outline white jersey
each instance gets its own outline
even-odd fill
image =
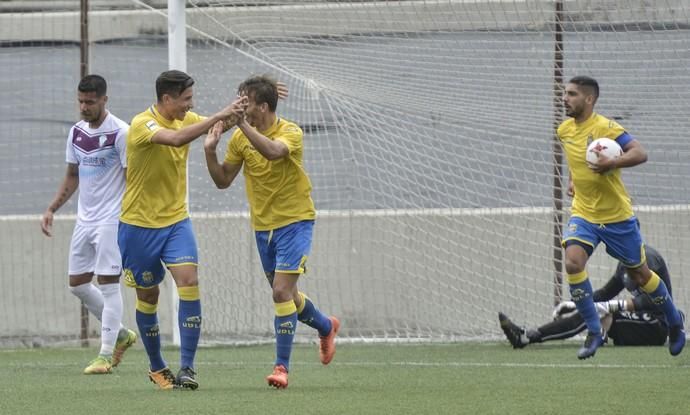
[[[79,177],[79,193],[77,223],[89,226],[107,224],[118,224],[122,199],[125,188],[126,148],[126,137],[129,128],[128,124],[109,113],[98,129],[91,129],[86,121],[79,121],[70,129],[67,140],[66,155],[67,163],[78,165]]]

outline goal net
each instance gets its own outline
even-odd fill
[[[324,312],[341,317],[343,337],[356,340],[450,341],[499,337],[497,311],[533,326],[546,321],[556,300],[569,297],[562,279],[562,253],[554,242],[568,217],[567,173],[553,131],[564,116],[560,101],[563,83],[576,74],[596,77],[602,89],[596,111],[619,122],[648,149],[649,162],[623,173],[647,242],[664,254],[672,274],[674,298],[682,310],[690,306],[690,287],[681,275],[689,266],[690,144],[684,135],[690,128],[687,108],[690,101],[690,0],[651,2],[641,0],[565,1],[471,0],[347,1],[198,1],[186,2],[187,70],[195,79],[195,111],[209,115],[233,99],[238,84],[251,74],[268,73],[290,86],[290,97],[278,105],[279,116],[298,122],[304,130],[305,166],[312,180],[318,217],[307,273],[299,285]],[[0,309],[9,327],[0,334],[0,344],[56,344],[79,339],[79,303],[67,291],[66,263],[76,198],[60,210],[53,239],[43,237],[37,224],[65,172],[64,146],[67,130],[78,118],[75,89],[79,79],[79,1],[9,3],[31,4],[0,14],[1,106],[0,126],[6,137],[0,143],[0,249],[2,296]],[[200,140],[192,144],[189,174],[189,203],[200,250],[200,273],[204,319],[202,341],[213,343],[272,341],[272,297],[257,256],[241,176],[228,190],[216,190],[207,174]],[[155,76],[168,68],[166,1],[90,1],[89,68],[109,80],[109,110],[126,121],[153,103]],[[588,268],[595,289],[607,280],[616,264],[600,246]],[[162,334],[172,335],[171,298],[164,297],[160,309]],[[125,288],[125,323],[134,326],[133,292]],[[315,333],[301,326],[299,340],[315,340]],[[228,133],[218,148],[223,157]],[[89,334],[97,333],[92,318]]]

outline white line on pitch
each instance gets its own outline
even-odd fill
[[[582,368],[615,369],[667,369],[680,368],[687,369],[690,364],[607,364],[585,363],[544,363],[506,362],[500,363],[480,362],[370,362],[333,362],[330,366],[353,367],[423,367],[438,368],[451,367],[455,368],[462,367],[503,368],[541,368],[545,369]],[[208,361],[197,361],[195,366],[216,366],[241,368],[246,367],[258,367],[271,366],[271,361],[261,362],[233,361],[224,362]],[[46,367],[63,368],[76,366],[75,364],[66,362],[61,363],[28,362],[26,363],[11,363],[0,365],[0,369],[4,367],[18,368],[31,368]],[[291,365],[302,366],[322,366],[319,362],[292,361]],[[122,362],[120,366],[134,366],[139,365],[132,362]]]

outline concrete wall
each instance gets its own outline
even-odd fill
[[[497,335],[496,312],[502,310],[528,322],[538,323],[549,317],[553,300],[553,267],[551,258],[550,215],[546,210],[486,210],[465,211],[377,212],[322,213],[317,223],[312,254],[308,262],[308,273],[301,281],[301,287],[324,311],[340,316],[344,323],[343,335],[353,337],[397,337],[449,339]],[[0,345],[74,339],[79,332],[79,305],[66,288],[66,257],[73,220],[67,218],[56,221],[54,238],[48,239],[39,232],[38,218],[5,218],[0,221],[0,259],[2,263],[0,309],[4,319]],[[257,259],[252,232],[244,215],[196,215],[193,220],[201,255],[200,271],[204,314],[204,341],[263,341],[270,339],[273,312],[270,293]],[[690,285],[679,276],[690,263],[688,238],[676,230],[688,228],[689,213],[686,209],[638,212],[649,240],[663,252],[674,275],[675,298],[685,310],[690,306]],[[590,273],[596,287],[603,283],[616,264],[605,255],[602,246],[590,263]],[[160,307],[162,333],[168,338],[172,332],[171,295],[165,294]],[[124,287],[125,297],[125,323],[134,327],[133,290]],[[313,333],[301,327],[298,333],[313,339]],[[167,278],[164,286],[169,289],[172,282]],[[97,326],[92,324],[92,333],[97,336]]]

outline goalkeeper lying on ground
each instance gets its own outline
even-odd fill
[[[643,291],[627,275],[625,266],[619,263],[614,274],[602,288],[594,292],[593,297],[604,329],[615,345],[643,346],[650,345],[664,345],[668,335],[668,325],[662,311],[655,306],[649,296]],[[522,348],[531,343],[538,343],[551,340],[570,338],[586,329],[585,321],[578,313],[573,301],[566,301],[559,304],[554,311],[554,320],[535,329],[530,329],[516,325],[504,314],[499,311],[499,321],[502,329],[513,348]],[[649,267],[662,279],[668,288],[669,295],[672,295],[670,276],[663,257],[652,247],[646,245],[645,250]],[[632,294],[632,298],[624,299],[614,299],[625,288]]]

